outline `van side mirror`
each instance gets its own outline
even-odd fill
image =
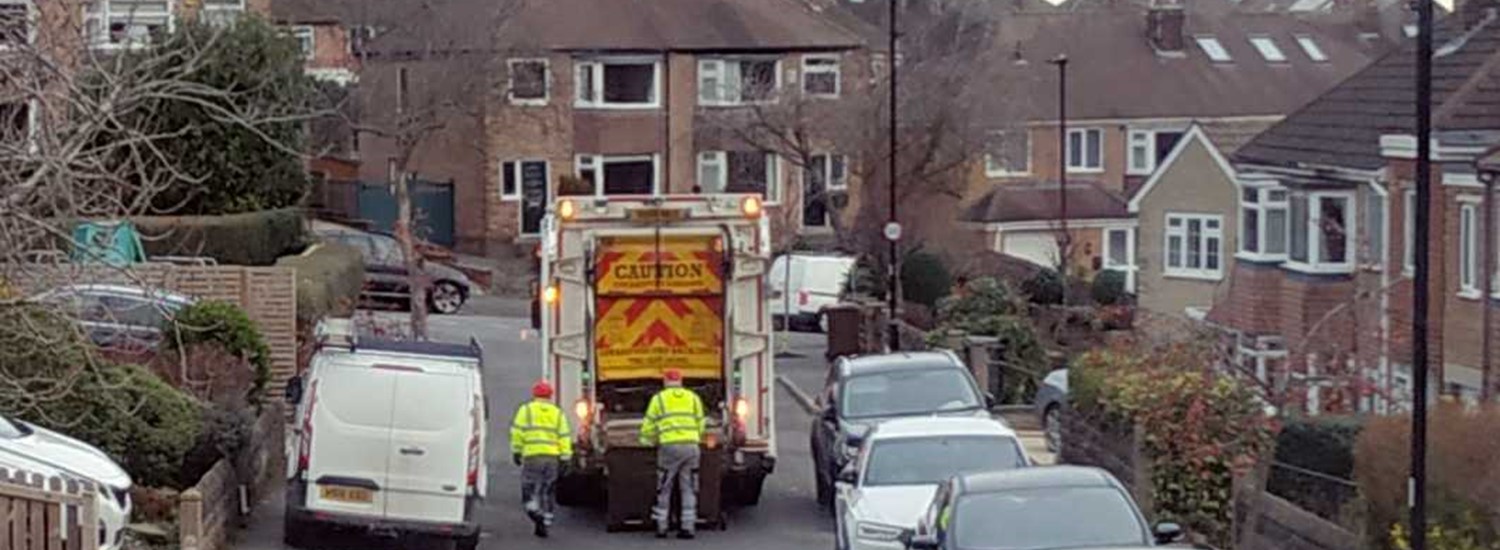
[[[1165,545],[1170,544],[1179,540],[1183,537],[1183,530],[1179,524],[1172,522],[1162,522],[1157,524],[1153,528],[1153,536],[1157,544]]]
[[[986,391],[983,395],[985,405],[986,409],[992,409],[996,406],[997,402],[997,398],[993,393]]]
[[[303,380],[301,375],[296,375],[287,380],[285,388],[285,399],[288,404],[295,405],[299,404],[302,398],[303,390]]]

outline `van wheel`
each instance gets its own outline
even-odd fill
[[[480,535],[477,531],[475,534],[465,537],[457,539],[455,543],[455,550],[476,550],[479,544]]]

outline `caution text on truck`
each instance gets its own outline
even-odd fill
[[[716,237],[694,236],[621,236],[600,238],[596,261],[594,349],[599,380],[659,377],[663,369],[676,368],[689,378],[721,378],[724,348],[724,286],[720,252],[715,251]]]

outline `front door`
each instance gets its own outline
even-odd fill
[[[520,231],[522,235],[535,235],[539,233],[542,219],[546,213],[548,198],[548,184],[549,176],[547,163],[539,161],[521,162],[521,202]]]

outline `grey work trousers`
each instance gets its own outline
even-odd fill
[[[652,515],[658,531],[666,531],[669,525],[669,517],[674,481],[679,492],[681,506],[680,529],[685,532],[694,532],[696,527],[696,504],[701,451],[697,444],[668,444],[659,447],[657,453],[657,495],[656,502],[652,509]]]
[[[554,456],[535,456],[522,459],[522,494],[523,504],[529,516],[535,521],[539,520],[551,525],[556,505],[556,485],[560,469],[560,459]]]

